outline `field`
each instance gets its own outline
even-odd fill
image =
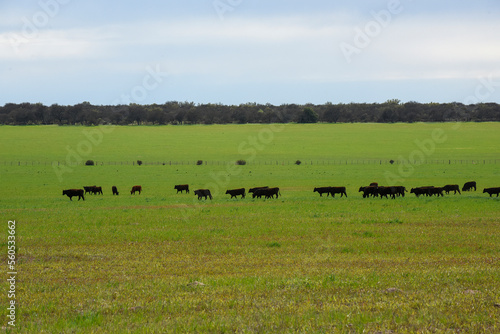
[[[233,125],[137,127],[60,127],[52,126],[0,127],[0,216],[3,222],[1,262],[7,278],[8,221],[16,220],[15,330],[8,322],[8,284],[0,298],[3,330],[22,333],[124,333],[241,332],[248,333],[432,333],[437,332],[498,333],[500,329],[500,198],[481,193],[484,187],[500,187],[500,123],[391,124]],[[363,198],[357,188],[373,183],[411,187],[434,185],[457,184],[477,180],[478,190],[440,197],[401,196],[395,199]],[[277,199],[230,199],[225,189],[266,185],[280,187],[282,196]],[[62,196],[62,190],[96,184],[103,187],[104,195],[85,195],[85,202]],[[215,199],[198,201],[194,194],[175,194],[174,185],[188,183],[191,189],[210,188]],[[346,186],[348,197],[321,197],[312,190],[320,186]],[[143,194],[130,195],[130,187],[142,184]],[[82,165],[88,158],[99,162],[95,167]],[[112,185],[118,186],[120,196],[111,196]],[[248,161],[244,166],[235,166],[236,159]],[[130,164],[138,160],[145,162],[140,166]]]

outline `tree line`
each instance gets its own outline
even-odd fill
[[[337,104],[327,103],[318,105],[312,104],[284,104],[277,106],[270,104],[247,103],[238,105],[210,104],[196,104],[192,102],[182,102],[172,101],[161,104],[142,105],[138,104],[120,105],[93,105],[88,102],[72,105],[64,105],[54,104],[47,106],[40,103],[8,103],[0,108],[0,125],[43,125],[47,124],[68,125],[95,125],[104,124],[127,125],[167,125],[200,124],[294,123],[344,123],[359,122],[363,123],[426,122],[453,122],[457,121],[468,122],[500,121],[500,105],[496,103],[484,103],[469,105],[458,103],[426,103],[410,102],[402,103],[398,100],[390,100],[383,103],[363,103]]]

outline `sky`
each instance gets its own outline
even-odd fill
[[[0,0],[0,104],[29,102],[34,103],[72,105],[86,101],[98,105],[165,103],[171,101],[236,105],[252,102],[266,104],[381,103],[394,98],[404,102],[439,103],[458,102],[467,103],[500,102],[500,0],[386,0],[382,1],[314,0],[99,0],[35,0],[12,1]]]

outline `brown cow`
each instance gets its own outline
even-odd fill
[[[141,194],[142,188],[142,186],[138,185],[134,186],[133,185],[131,192],[131,194],[135,194],[135,192],[139,192],[139,194]]]
[[[494,187],[492,188],[485,188],[483,191],[483,193],[488,193],[491,198],[493,194],[494,194],[498,195],[495,197],[498,197],[500,193],[500,187]]]
[[[83,199],[81,200],[85,200],[84,197],[84,190],[82,189],[70,189],[66,190],[63,190],[62,195],[67,195],[70,199],[72,202],[72,197],[77,196],[78,196],[78,200]]]

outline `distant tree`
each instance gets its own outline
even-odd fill
[[[309,107],[305,107],[299,118],[298,123],[317,123],[319,118],[318,114],[311,108]]]
[[[303,105],[293,104],[284,104],[277,106],[270,104],[247,103],[238,105],[208,104],[195,104],[191,102],[181,102],[173,101],[160,105],[155,104],[149,105],[132,104],[124,105],[93,105],[88,102],[84,102],[71,106],[52,105],[48,107],[40,103],[8,103],[0,107],[0,124],[17,125],[42,124],[79,125],[115,124],[120,125],[163,124],[193,124],[264,123],[287,123],[291,122],[306,123],[327,122],[331,123],[366,122],[413,122],[500,121],[500,105],[496,103],[481,103],[465,105],[461,103],[421,103],[412,101],[403,103],[395,98],[382,103],[340,103],[335,105],[330,102],[320,105],[307,104]]]

